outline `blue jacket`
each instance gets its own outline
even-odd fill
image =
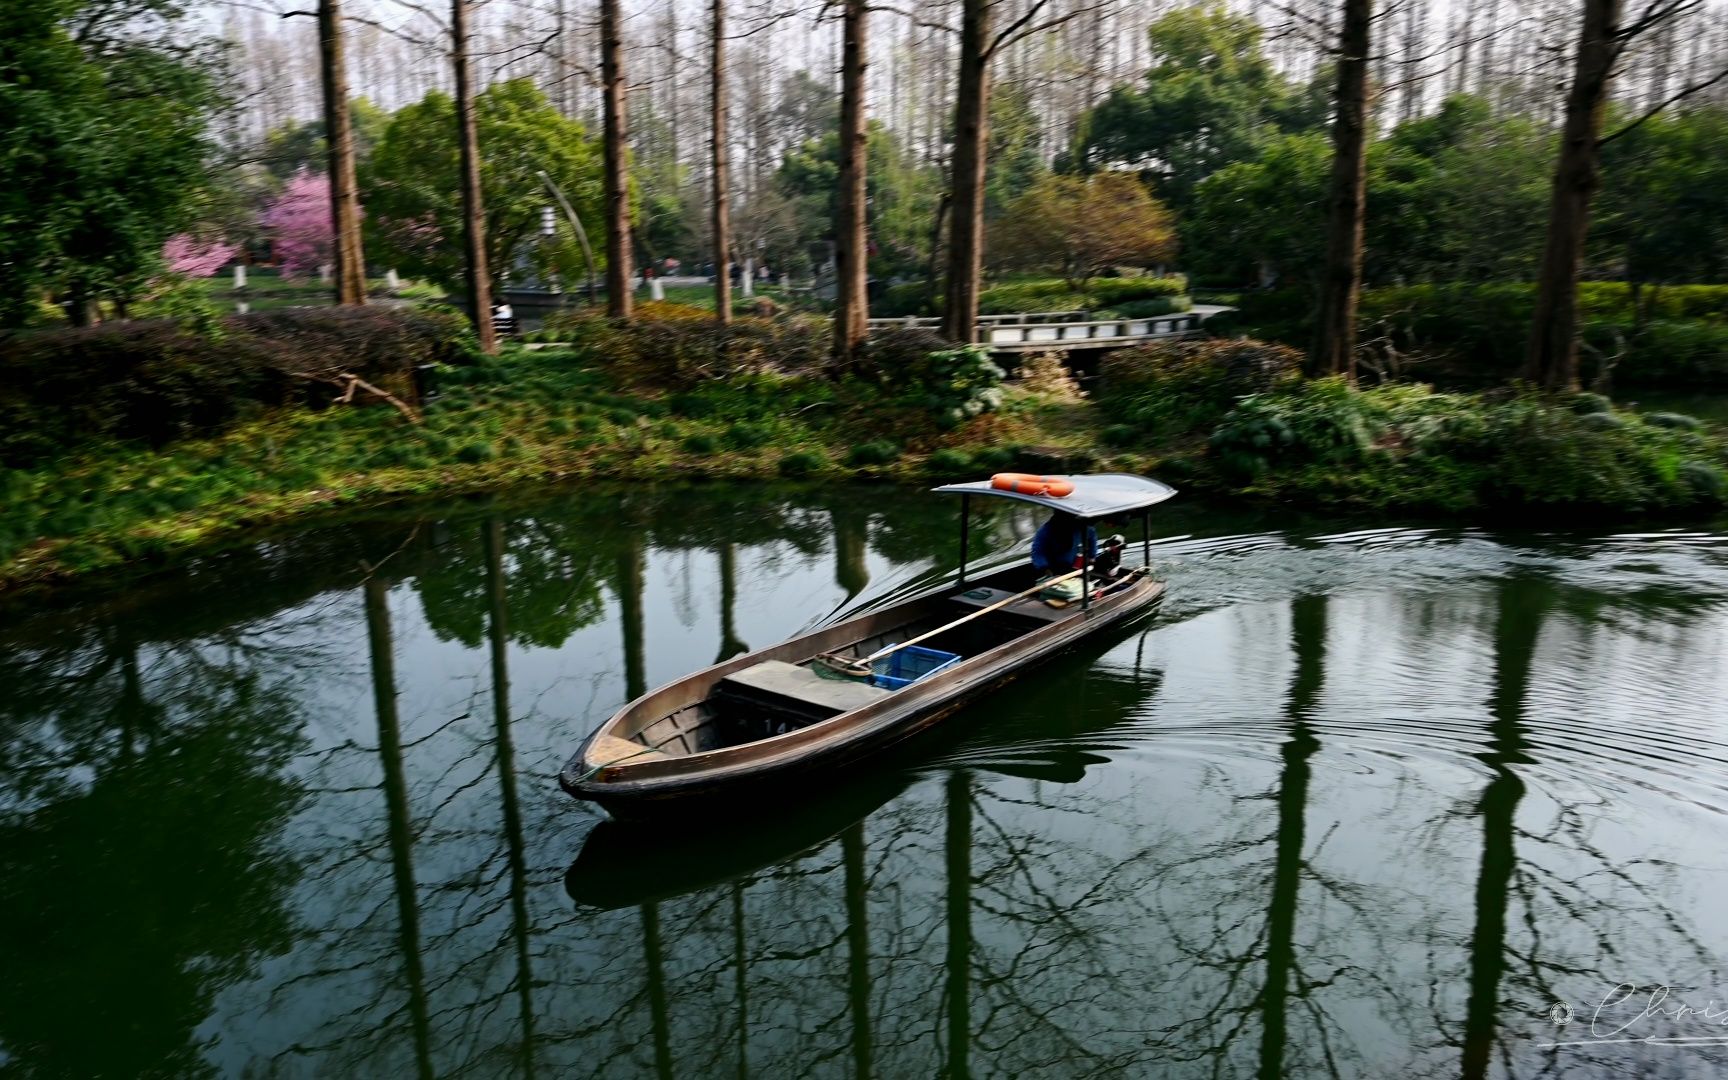
[[[1078,519],[1059,511],[1039,529],[1033,540],[1031,558],[1033,566],[1042,574],[1060,574],[1076,568],[1076,561],[1080,556],[1082,535],[1085,539],[1087,559],[1095,561],[1097,556],[1097,538],[1095,528],[1089,525],[1082,527]]]

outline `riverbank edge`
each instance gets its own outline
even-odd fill
[[[355,516],[390,509],[429,508],[454,498],[486,497],[507,500],[572,494],[583,484],[751,483],[934,484],[982,478],[981,469],[958,474],[932,468],[932,455],[907,455],[889,464],[859,467],[835,463],[792,478],[780,470],[778,458],[765,454],[662,458],[617,453],[552,465],[539,461],[500,461],[408,470],[379,470],[340,478],[329,486],[279,494],[258,494],[236,503],[158,517],[124,529],[40,541],[0,565],[0,599],[6,602],[71,585],[123,581],[166,571],[190,559],[258,541],[285,530],[333,525]],[[1629,512],[1603,507],[1556,511],[1555,507],[1446,509],[1424,501],[1398,506],[1371,506],[1346,500],[1292,499],[1288,492],[1229,483],[1201,467],[1180,447],[1157,452],[1112,454],[1091,470],[1140,473],[1168,480],[1181,491],[1227,504],[1285,508],[1294,513],[1321,511],[1361,517],[1419,517],[1425,520],[1483,525],[1626,526],[1639,524],[1678,525],[1719,517],[1708,511]],[[81,564],[72,567],[56,558],[75,544],[83,549]]]

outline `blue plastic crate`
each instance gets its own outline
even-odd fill
[[[914,646],[908,646],[875,663],[873,667],[874,674],[869,679],[870,685],[890,690],[898,689],[959,662],[963,658],[958,654]]]

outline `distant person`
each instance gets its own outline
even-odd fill
[[[663,276],[668,277],[676,276],[681,267],[681,261],[674,257],[668,256],[663,263]]]

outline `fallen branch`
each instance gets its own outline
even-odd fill
[[[419,424],[422,419],[419,413],[396,396],[379,388],[349,372],[339,372],[332,375],[319,375],[302,372],[289,372],[294,377],[341,387],[342,391],[334,401],[339,404],[352,404],[356,390],[362,390],[390,404],[412,423]]]

